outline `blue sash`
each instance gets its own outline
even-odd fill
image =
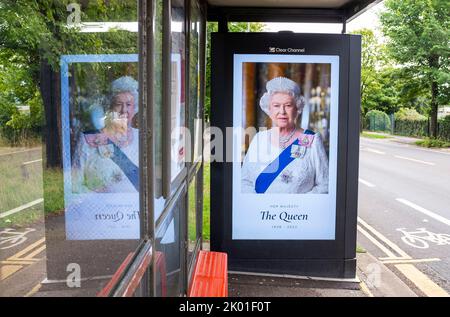
[[[132,184],[137,191],[139,191],[139,167],[134,164],[123,152],[115,143],[108,139],[108,144],[112,144],[114,149],[114,153],[111,158],[111,159],[123,172]],[[101,132],[98,130],[91,130],[83,132],[86,134],[94,134]]]
[[[138,192],[139,190],[139,169],[122,151],[115,143],[109,140],[108,143],[113,145],[114,149],[114,154],[111,158],[114,163],[116,163],[126,176]]]
[[[297,138],[294,142],[282,151],[280,155],[265,168],[257,178],[255,182],[255,189],[256,193],[265,193],[269,187],[277,177],[285,168],[288,165],[295,160],[295,157],[291,157],[291,149],[293,145],[299,145],[299,139]],[[303,134],[313,134],[315,133],[307,129]]]

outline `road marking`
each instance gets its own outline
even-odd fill
[[[37,159],[39,160],[28,161],[21,164],[23,165],[27,165],[35,163],[40,162],[43,160],[41,159]]]
[[[371,183],[360,178],[359,177],[359,182],[360,182],[365,185],[371,188],[376,187],[375,185]]]
[[[26,259],[34,259],[34,255],[35,256],[40,253],[46,249],[46,245],[44,245],[39,248],[35,250],[31,253],[25,257],[23,258]]]
[[[42,285],[41,283],[38,283],[36,286],[31,289],[28,293],[23,296],[25,297],[29,297],[33,296],[36,292],[38,292]]]
[[[397,158],[410,161],[423,164],[433,166],[436,164],[434,163],[428,162],[420,160],[410,158],[396,155],[393,156],[396,158]]]
[[[384,264],[399,264],[414,263],[433,262],[437,262],[442,260],[438,258],[427,258],[425,259],[420,259],[402,260],[403,259],[395,260],[388,260],[380,261]]]
[[[358,231],[359,231],[365,236],[373,243],[379,248],[390,258],[398,258],[397,256],[382,244],[371,235],[365,230],[360,226],[358,225],[357,227]]]
[[[383,155],[387,154],[385,152],[370,148],[365,148],[366,151],[382,155]]]
[[[393,250],[397,252],[401,257],[407,259],[411,259],[411,258],[408,254],[395,244],[371,226],[359,217],[358,218],[358,222],[361,224],[370,231],[383,242],[387,245]]]
[[[106,275],[102,276],[96,276],[83,278],[75,279],[75,281],[80,281],[80,282],[84,281],[99,280],[109,280],[114,276],[112,275]],[[49,280],[46,278],[40,283],[43,284],[52,284],[63,283],[67,283],[67,279],[61,280]],[[230,270],[229,272],[231,272]]]
[[[33,260],[3,260],[5,261],[0,261],[0,264],[7,265],[28,265],[33,264],[37,261]]]
[[[40,245],[46,242],[44,237],[28,246],[24,249],[3,261],[0,261],[1,266],[0,269],[0,280],[3,280],[7,278],[23,268],[27,265],[31,265],[41,260],[33,257],[45,250],[46,247],[45,244],[42,246]],[[30,253],[26,256],[23,256],[28,253]]]
[[[4,156],[7,156],[15,154],[24,153],[32,151],[38,151],[42,149],[40,148],[36,148],[34,149],[25,150],[21,151],[17,151],[3,154],[0,155],[0,158]]]
[[[449,155],[450,155],[450,152],[442,151],[427,149],[422,148],[414,145],[409,145],[408,143],[407,147],[426,152],[431,152],[440,154]]]
[[[450,235],[443,233],[434,233],[429,231],[425,228],[418,228],[414,231],[406,231],[405,228],[397,228],[396,230],[401,232],[403,235],[401,238],[402,241],[412,247],[423,249],[429,248],[429,242],[434,244],[438,246],[450,245]]]
[[[38,204],[43,202],[44,200],[45,199],[42,198],[38,199],[23,205],[8,211],[0,213],[0,218],[3,218],[11,215]]]
[[[435,283],[419,270],[415,266],[411,264],[398,264],[394,266],[401,272],[401,273],[415,284],[426,296],[431,297],[449,297],[450,295],[443,289]]]
[[[24,267],[21,265],[4,265],[0,267],[0,281],[4,280],[18,271]]]
[[[433,212],[428,210],[409,201],[405,199],[401,198],[396,198],[397,201],[410,207],[432,218],[445,224],[450,226],[450,220]]]
[[[370,290],[367,286],[362,280],[360,283],[360,285],[361,289],[364,293],[368,295],[368,297],[374,297],[373,293]]]
[[[41,239],[33,243],[27,247],[9,258],[7,259],[18,259],[22,257],[25,254],[31,251],[35,248],[39,246],[40,244],[45,243],[45,238],[41,238]],[[26,257],[27,260],[30,260],[28,259],[30,258]]]
[[[450,296],[445,291],[420,271],[412,264],[403,264],[395,264],[395,267],[398,268],[401,273],[419,288],[422,292],[428,296]],[[401,254],[403,258],[396,257],[393,253],[372,236],[359,225],[357,226],[359,231],[361,232],[371,241],[390,257],[386,258],[379,258],[383,263],[387,263],[387,261],[413,261],[413,259],[392,242],[385,237],[358,217],[358,222],[364,225],[369,229],[379,238],[386,243],[392,248]],[[424,260],[435,260],[433,259],[421,259]]]

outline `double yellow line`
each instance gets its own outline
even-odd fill
[[[39,254],[44,251],[46,247],[45,242],[45,237],[28,246],[24,249],[3,261],[0,261],[0,281],[4,280],[28,265],[32,265],[42,259],[38,258],[34,258]]]
[[[414,259],[410,256],[398,246],[382,234],[359,217],[358,218],[358,230],[384,253],[388,256],[386,257],[382,257],[378,259],[384,264],[394,264],[394,267],[416,286],[419,290],[429,297],[450,297],[448,293],[419,270],[411,263],[441,261],[437,258],[419,259]]]

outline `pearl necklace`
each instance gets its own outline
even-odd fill
[[[292,132],[287,136],[286,137],[282,137],[280,134],[279,138],[279,142],[282,148],[284,149],[286,148],[286,144],[292,137],[296,131],[295,127]]]

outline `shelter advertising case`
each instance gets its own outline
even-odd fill
[[[223,159],[217,156],[212,158],[211,169],[211,249],[228,252],[232,270],[287,274],[345,277],[354,277],[355,267],[359,118],[360,42],[359,36],[281,33],[215,33],[212,39],[212,80],[211,125],[223,131],[225,142]],[[217,152],[216,142],[212,144],[212,153]]]

